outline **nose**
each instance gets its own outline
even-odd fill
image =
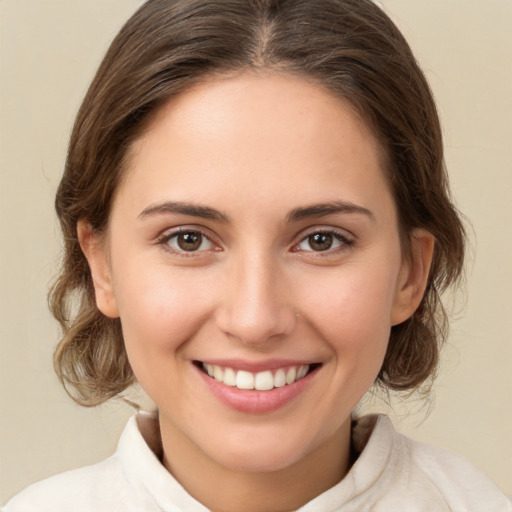
[[[227,276],[227,283],[217,311],[217,325],[227,335],[247,345],[260,346],[283,337],[292,332],[299,317],[290,301],[290,289],[287,285],[285,273],[273,259],[267,256],[253,254],[249,256],[239,258],[233,263]]]

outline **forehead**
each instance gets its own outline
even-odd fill
[[[295,201],[335,200],[348,193],[351,201],[371,200],[369,194],[388,190],[383,171],[380,145],[370,129],[348,102],[335,96],[320,85],[296,76],[261,73],[247,73],[234,77],[214,77],[192,87],[173,97],[156,112],[141,137],[132,145],[129,155],[129,165],[121,189],[131,188],[132,200],[154,201],[161,199],[193,200],[206,204],[217,199],[235,204],[238,197],[250,195],[244,199],[272,198],[292,208]],[[177,197],[156,197],[165,194]]]
[[[288,146],[306,141],[318,142],[317,136],[329,143],[335,140],[338,145],[350,142],[343,131],[343,125],[350,124],[351,130],[363,134],[379,153],[380,147],[369,126],[350,102],[337,96],[319,82],[305,76],[269,71],[248,71],[232,75],[209,75],[172,97],[152,114],[143,131],[143,135],[133,149],[137,150],[150,134],[165,124],[174,137],[205,143],[212,141],[217,143],[216,136],[222,130],[222,138],[228,143],[227,136],[245,133],[247,144],[264,140],[266,134],[274,135],[278,132],[279,137],[272,137],[276,144],[289,143],[282,148],[284,153]]]

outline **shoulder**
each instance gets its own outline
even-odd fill
[[[70,471],[54,476],[28,487],[9,501],[0,512],[141,512],[157,512],[162,510],[159,503],[163,500],[171,504],[183,502],[187,504],[184,510],[203,510],[195,504],[189,506],[192,500],[159,461],[160,441],[157,415],[148,413],[140,412],[130,418],[121,436],[115,454],[99,463]]]
[[[395,431],[389,419],[385,418],[379,418],[378,427],[387,431],[393,445],[394,458],[398,463],[394,470],[402,478],[408,479],[408,489],[415,489],[419,495],[435,495],[449,511],[487,512],[491,510],[497,512],[512,512],[512,505],[495,483],[465,458],[448,450],[436,447],[414,440]]]
[[[181,510],[203,512],[207,510],[189,495],[171,475],[160,462],[161,446],[158,419],[156,414],[140,412],[130,418],[121,436],[115,454],[99,463],[60,474],[37,483],[27,488],[8,502],[0,512],[158,512],[167,506],[166,510]]]
[[[411,454],[411,464],[425,475],[439,491],[453,510],[466,510],[486,512],[490,510],[498,512],[504,511],[508,512],[512,510],[511,504],[495,483],[465,458],[448,450],[436,447],[402,436],[407,444]]]
[[[116,451],[111,457],[92,465],[64,472],[31,485],[15,496],[2,508],[1,512],[77,512],[135,512],[141,503],[140,494],[140,489],[131,477],[129,466],[140,466],[147,458],[155,458],[138,429],[137,419],[134,415],[128,422],[123,432]]]
[[[15,496],[2,508],[2,512],[62,512],[72,510],[78,512],[95,510],[99,512],[105,510],[114,511],[118,510],[111,496],[116,496],[119,503],[119,495],[126,491],[122,476],[115,455],[103,461],[93,465],[64,472],[31,485]]]
[[[501,491],[490,479],[464,458],[451,452],[416,441],[397,432],[389,418],[383,415],[368,415],[357,419],[354,424],[352,434],[354,449],[359,456],[346,479],[350,485],[350,492],[346,492],[351,498],[356,510],[377,512],[393,510],[406,510],[410,512],[488,512],[512,512],[512,507],[509,501]]]

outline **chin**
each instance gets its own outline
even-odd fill
[[[284,434],[282,429],[262,428],[249,428],[244,433],[241,429],[226,438],[225,434],[220,438],[210,438],[210,446],[204,450],[218,464],[230,470],[240,472],[275,472],[289,468],[305,458],[323,443],[323,439],[310,439],[301,432]],[[219,451],[219,445],[224,449]]]
[[[269,473],[284,470],[294,465],[302,458],[300,453],[296,451],[291,451],[278,450],[270,448],[254,446],[253,450],[238,450],[231,452],[225,453],[217,457],[216,462],[220,465],[231,471],[249,473]]]

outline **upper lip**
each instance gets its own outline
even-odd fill
[[[254,373],[270,370],[276,370],[280,368],[285,368],[293,366],[297,366],[319,364],[319,361],[291,359],[270,359],[259,361],[251,361],[239,359],[221,359],[213,358],[211,359],[207,359],[197,360],[197,362],[227,368],[231,368],[237,370],[242,370]]]

